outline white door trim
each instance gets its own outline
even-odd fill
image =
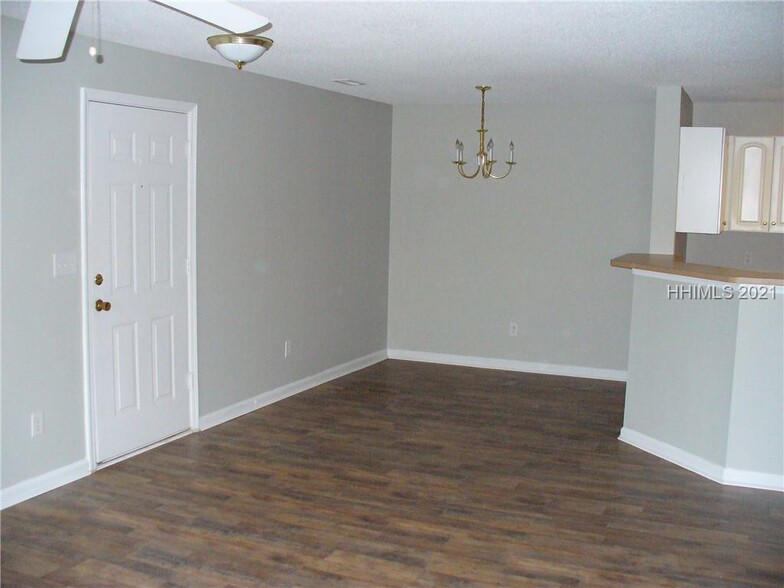
[[[197,116],[198,106],[193,103],[113,92],[82,87],[80,95],[81,120],[80,125],[80,198],[81,220],[81,270],[82,336],[85,453],[90,466],[90,471],[96,471],[95,430],[95,416],[91,385],[89,314],[90,310],[88,263],[88,230],[87,184],[88,174],[87,165],[89,103],[96,102],[181,113],[187,116],[189,143],[188,164],[187,217],[188,280],[187,284],[188,306],[188,350],[190,409],[190,421],[191,431],[198,430],[199,414],[197,321],[196,204]]]

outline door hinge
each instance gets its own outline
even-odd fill
[[[191,262],[190,258],[186,258],[185,263],[186,275],[189,276],[191,275]]]

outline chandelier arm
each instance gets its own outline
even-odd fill
[[[467,179],[471,179],[475,178],[478,174],[481,168],[481,166],[477,166],[477,167],[473,174],[467,175],[463,170],[463,164],[462,162],[457,164],[457,169],[461,176]]]
[[[500,176],[496,176],[491,173],[489,175],[490,178],[497,179],[503,179],[509,175],[511,173],[514,163],[506,162],[508,166],[506,173]]]

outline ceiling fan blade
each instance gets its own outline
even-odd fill
[[[255,31],[267,25],[270,21],[265,17],[226,0],[198,1],[176,0],[153,0],[153,1],[207,22],[215,26],[234,33],[241,33]]]
[[[22,60],[54,60],[62,57],[79,0],[48,1],[38,0],[31,0],[18,47],[16,57]]]

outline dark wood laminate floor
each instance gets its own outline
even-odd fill
[[[387,361],[202,433],[192,435],[101,471],[85,479],[2,512],[2,586],[230,586],[234,587],[455,586],[696,586],[784,586],[784,494],[721,486],[616,441],[622,421],[623,384],[394,361]]]

